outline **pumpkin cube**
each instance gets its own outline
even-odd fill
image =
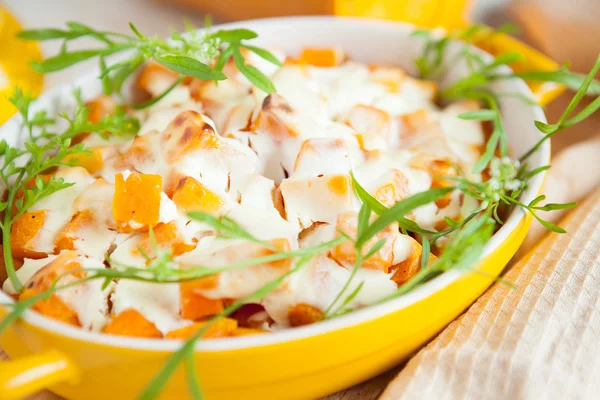
[[[115,100],[109,96],[102,95],[90,101],[85,104],[88,112],[87,118],[90,123],[94,124],[99,122],[107,116],[114,114],[117,108],[117,104]],[[77,144],[87,138],[90,134],[89,132],[85,132],[79,134],[73,138],[72,144]]]
[[[363,249],[363,253],[367,253],[379,240],[385,239],[385,244],[376,252],[362,263],[362,267],[372,269],[381,270],[387,273],[393,262],[393,256],[394,238],[399,235],[397,223],[389,225],[364,244]],[[330,257],[339,263],[347,267],[351,267],[356,262],[356,250],[352,241],[345,241],[332,249],[330,252]],[[358,218],[356,213],[352,212],[346,212],[339,215],[336,227],[336,231],[342,232],[352,238],[356,238]]]
[[[80,166],[86,169],[90,174],[94,174],[102,170],[104,162],[103,155],[103,148],[99,147],[94,148],[90,149],[89,148],[90,152],[69,155],[63,160],[64,162],[74,166]]]
[[[288,315],[290,325],[293,327],[303,326],[317,322],[322,319],[324,315],[323,311],[318,308],[308,304],[303,303],[299,303],[290,308]]]
[[[149,62],[143,66],[134,83],[135,87],[140,90],[148,97],[157,97],[162,93],[170,86],[174,83],[178,76],[178,74],[170,70],[162,65],[155,62]]]
[[[300,57],[300,61],[316,67],[334,67],[340,65],[344,61],[345,57],[343,50],[336,48],[304,48],[301,53]]]
[[[181,317],[188,320],[196,320],[217,314],[223,311],[224,308],[223,299],[211,299],[202,295],[199,291],[204,285],[201,279],[199,285],[196,281],[182,282],[180,285],[181,307]]]
[[[71,271],[75,271],[83,268],[78,260],[78,256],[75,252],[69,251],[65,251],[53,260],[36,272],[25,284],[25,288],[18,298],[21,300],[25,300],[46,291],[55,284],[59,277],[62,283],[65,283],[85,277],[83,272],[76,272],[71,275],[64,275]],[[81,326],[77,313],[60,299],[57,294],[52,294],[49,298],[36,302],[32,308],[37,311],[46,316],[66,323],[72,325]]]
[[[392,266],[389,271],[394,273],[393,274],[391,279],[400,286],[409,280],[420,271],[422,251],[422,247],[416,240],[412,239],[410,254],[406,259],[399,263]],[[435,255],[430,254],[428,263],[430,264],[437,259]]]
[[[211,121],[207,118],[192,109],[181,113],[172,121],[161,135],[161,144],[166,161],[170,163],[181,159],[183,155],[191,151],[199,149],[210,150],[218,149],[224,145],[224,140],[217,133]]]
[[[138,252],[142,252],[147,256],[151,258],[156,257],[153,250],[157,247],[164,250],[170,250],[175,257],[194,249],[196,244],[192,243],[187,243],[181,234],[175,222],[170,222],[168,223],[160,223],[152,229],[152,233],[148,232],[143,234],[140,238],[136,251]]]
[[[137,311],[133,309],[128,309],[123,311],[112,319],[103,329],[103,333],[107,334],[145,338],[162,338],[162,334],[153,323],[149,321]]]
[[[55,242],[57,251],[66,250],[75,250],[74,242],[79,236],[79,232],[87,228],[90,228],[94,223],[94,213],[90,210],[84,210],[77,213],[73,218],[59,233]]]
[[[120,173],[115,176],[115,191],[113,199],[113,216],[119,228],[122,232],[140,231],[147,231],[149,227],[155,226],[159,222],[159,217],[162,187],[162,178],[160,175],[132,173],[125,179]]]
[[[215,213],[224,205],[224,201],[201,183],[192,177],[185,177],[179,181],[178,186],[173,194],[172,199],[178,207],[186,211],[202,211],[208,213]]]
[[[38,210],[36,211],[30,211],[23,214],[13,222],[10,234],[10,244],[13,256],[18,259],[30,258],[37,259],[47,257],[47,253],[36,251],[36,245],[42,232],[42,228],[45,221],[47,210]]]

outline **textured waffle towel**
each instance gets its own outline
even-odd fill
[[[561,224],[569,233],[561,235],[553,233],[506,274],[505,278],[516,285],[514,289],[504,284],[496,284],[471,307],[463,316],[454,322],[414,358],[390,384],[380,400],[415,399],[512,399],[600,399],[600,189],[598,189]]]

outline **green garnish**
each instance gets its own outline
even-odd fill
[[[442,79],[447,72],[446,67],[463,59],[471,69],[471,74],[453,83],[450,87],[441,93],[442,97],[448,99],[454,98],[455,90],[478,89],[484,87],[497,80],[519,78],[527,81],[559,83],[572,90],[580,90],[587,76],[570,71],[565,65],[556,71],[532,70],[519,72],[501,73],[496,70],[500,66],[507,65],[524,60],[523,56],[515,51],[496,56],[492,61],[486,62],[477,49],[473,48],[472,44],[487,39],[499,33],[508,32],[505,28],[494,30],[484,25],[476,24],[464,30],[457,30],[444,35],[437,35],[428,30],[416,30],[412,35],[424,40],[422,54],[414,61],[422,79]],[[466,43],[451,62],[443,63],[448,44],[453,40],[458,40]],[[593,79],[584,93],[590,95],[600,95],[600,81]]]
[[[600,96],[589,104],[575,116],[569,119],[575,108],[580,102],[586,94],[590,92],[590,87],[595,83],[599,83],[593,79],[600,68],[600,55],[596,61],[590,72],[584,80],[581,86],[572,99],[563,114],[555,124],[549,124],[539,121],[535,121],[536,127],[546,135],[540,141],[521,157],[521,161],[526,159],[540,147],[542,143],[563,129],[583,121],[597,111],[600,107]]]
[[[146,36],[130,23],[133,35],[127,35],[111,32],[100,31],[77,22],[66,22],[66,29],[36,29],[21,31],[18,35],[21,39],[39,41],[62,40],[61,52],[57,55],[39,62],[32,62],[32,66],[37,72],[46,73],[59,71],[95,57],[99,60],[105,94],[120,93],[126,79],[132,75],[143,62],[153,60],[182,76],[188,76],[200,79],[217,81],[227,79],[222,70],[228,59],[233,57],[236,65],[241,73],[258,88],[267,93],[275,93],[275,88],[271,81],[264,74],[254,67],[245,63],[242,48],[276,65],[281,66],[281,62],[267,50],[247,44],[245,41],[257,38],[257,33],[247,29],[220,30],[212,33],[198,34],[193,27],[189,27],[186,36],[173,31],[169,40]],[[84,37],[94,39],[99,47],[93,49],[72,51],[68,50],[69,43]],[[124,59],[107,67],[106,62],[108,56],[124,53]],[[158,97],[163,97],[177,85],[174,85]]]
[[[43,110],[31,115],[30,106],[33,100],[30,96],[24,94],[17,88],[10,100],[14,104],[22,118],[26,137],[23,147],[9,145],[6,140],[0,141],[0,153],[3,157],[0,169],[0,178],[6,189],[6,201],[0,201],[0,211],[5,211],[0,227],[2,231],[5,267],[9,278],[17,292],[22,291],[22,285],[16,274],[10,243],[10,235],[12,224],[35,204],[53,194],[72,185],[61,178],[52,177],[47,181],[41,178],[40,174],[54,167],[72,164],[66,160],[69,156],[85,154],[89,152],[82,144],[71,145],[72,139],[80,133],[89,132],[103,135],[107,132],[114,134],[135,134],[139,128],[138,121],[125,116],[123,112],[118,112],[111,116],[106,117],[97,123],[90,123],[87,118],[88,110],[80,100],[72,118],[67,114],[59,115],[68,122],[68,127],[60,133],[51,130],[58,123]]]

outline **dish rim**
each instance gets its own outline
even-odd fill
[[[293,329],[287,329],[263,335],[254,335],[232,338],[225,338],[197,341],[195,351],[210,352],[231,351],[280,344],[308,338],[359,325],[385,316],[414,304],[432,295],[466,275],[473,272],[468,271],[450,270],[436,277],[410,292],[397,298],[363,308],[333,319]],[[91,332],[53,320],[31,310],[27,310],[20,319],[38,328],[75,340],[107,346],[138,350],[165,352],[173,352],[181,348],[182,340],[148,339],[103,334],[99,332]],[[215,25],[212,29],[250,28],[259,24],[274,24],[317,21],[350,20],[364,30],[369,26],[387,24],[403,30],[410,29],[418,29],[415,25],[402,22],[381,20],[369,18],[329,16],[297,16],[254,19]],[[507,220],[485,245],[484,252],[479,263],[500,246],[520,224],[526,215],[524,209],[518,208],[512,212]],[[94,68],[70,82],[58,85],[50,90],[42,93],[38,100],[47,100],[55,98],[68,89],[81,86],[98,75],[98,68]],[[521,199],[526,203],[537,197],[545,178],[545,172],[534,176],[529,182],[529,187],[521,195]],[[533,165],[532,169],[550,162],[550,142],[546,140],[538,150],[540,154],[540,165]],[[528,96],[533,95],[524,80],[516,79],[515,83],[522,93]],[[535,119],[546,122],[545,114],[540,106],[532,106]],[[0,127],[0,134],[19,121],[19,116],[15,115]],[[3,305],[15,301],[0,289],[0,308],[7,308]]]

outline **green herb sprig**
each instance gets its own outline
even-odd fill
[[[229,59],[233,58],[238,69],[256,87],[268,93],[275,93],[275,88],[271,81],[259,70],[245,62],[242,49],[249,51],[276,65],[281,66],[281,61],[268,51],[262,48],[250,45],[245,42],[258,36],[255,32],[245,29],[220,30],[213,33],[207,32],[200,34],[190,26],[186,35],[173,32],[168,40],[147,36],[141,33],[134,24],[130,24],[133,35],[128,35],[97,30],[77,22],[66,22],[66,29],[35,29],[21,31],[18,35],[21,39],[37,41],[62,40],[61,50],[58,55],[46,59],[40,62],[31,62],[32,66],[37,72],[46,73],[59,71],[88,60],[97,58],[100,64],[103,87],[106,94],[121,93],[124,83],[145,61],[152,60],[183,76],[188,76],[200,79],[217,81],[226,79],[223,68]],[[69,46],[72,42],[85,37],[93,39],[97,42],[98,47],[88,50],[69,50]],[[107,57],[121,53],[125,55],[122,60],[107,67]],[[173,85],[158,97],[163,97],[177,85]]]
[[[6,200],[0,202],[0,211],[5,211],[0,226],[2,233],[5,265],[8,277],[18,293],[22,290],[22,284],[17,277],[12,256],[10,234],[13,223],[35,204],[61,190],[74,185],[61,178],[52,177],[46,181],[39,175],[51,168],[73,164],[67,159],[71,156],[89,154],[83,144],[72,145],[72,138],[83,132],[99,133],[103,135],[107,132],[115,134],[126,134],[137,133],[140,123],[121,112],[106,117],[97,123],[92,124],[87,121],[88,109],[79,101],[72,118],[67,114],[60,115],[68,121],[68,126],[62,133],[49,130],[57,125],[57,121],[49,117],[47,111],[39,111],[31,115],[30,108],[33,99],[17,88],[10,99],[17,109],[22,118],[27,135],[23,147],[10,145],[6,140],[0,141],[0,154],[2,158],[0,169],[0,178],[6,190]]]
[[[329,317],[341,315],[349,311],[347,306],[362,288],[362,282],[345,298],[340,306],[333,311],[335,306],[342,298],[350,286],[353,279],[364,261],[368,259],[381,249],[385,243],[385,239],[380,239],[367,250],[364,249],[365,245],[380,232],[385,229],[391,224],[397,223],[409,232],[435,233],[423,229],[414,222],[406,218],[407,214],[417,208],[430,203],[450,193],[455,188],[437,188],[418,193],[400,201],[390,208],[385,207],[374,198],[358,183],[352,173],[353,186],[357,195],[363,202],[358,215],[356,240],[352,240],[356,251],[356,260],[352,268],[350,276],[340,291],[326,310],[324,314]],[[377,216],[373,222],[369,222],[374,209]]]
[[[415,59],[415,64],[422,79],[442,79],[448,71],[447,67],[461,60],[466,62],[471,71],[469,75],[455,82],[441,93],[443,98],[452,99],[455,92],[467,88],[480,88],[496,80],[509,79],[520,79],[536,82],[551,82],[561,84],[572,90],[579,90],[586,79],[586,75],[573,72],[564,66],[555,71],[534,70],[508,73],[498,72],[498,67],[524,61],[524,57],[519,53],[513,52],[497,55],[490,61],[485,61],[478,50],[473,48],[473,44],[482,41],[488,40],[495,35],[510,32],[513,28],[508,24],[495,30],[482,24],[475,24],[465,30],[455,30],[445,34],[434,33],[430,30],[423,29],[414,31],[413,36],[421,39],[425,42],[420,56]],[[453,41],[463,41],[464,45],[451,62],[445,62],[449,44]],[[586,89],[586,95],[600,95],[600,81],[593,79]]]
[[[568,127],[576,124],[586,119],[600,109],[600,96],[595,99],[576,115],[571,117],[575,109],[585,95],[590,93],[590,89],[594,83],[597,83],[594,78],[597,73],[600,69],[600,54],[594,65],[588,74],[583,80],[582,84],[559,119],[555,124],[549,124],[539,121],[535,121],[536,126],[545,136],[520,158],[521,162],[525,160],[533,154],[545,141],[550,139],[555,134]]]
[[[425,42],[421,56],[416,59],[415,63],[422,78],[431,78],[442,79],[448,71],[447,67],[462,59],[466,62],[471,74],[456,81],[441,91],[441,98],[448,101],[468,99],[481,101],[488,109],[465,113],[458,117],[465,119],[493,122],[494,129],[483,154],[472,169],[474,173],[481,173],[489,164],[498,149],[501,157],[508,156],[508,143],[507,134],[502,122],[497,95],[490,90],[490,84],[498,80],[519,78],[531,81],[539,81],[559,83],[578,91],[562,117],[556,124],[550,125],[537,121],[536,126],[547,135],[521,158],[521,162],[535,152],[543,142],[559,131],[588,117],[600,107],[600,98],[593,102],[573,118],[566,120],[584,96],[600,94],[600,81],[593,79],[600,66],[597,61],[590,74],[586,76],[572,72],[563,67],[556,71],[498,72],[499,67],[509,65],[523,60],[522,54],[511,52],[499,55],[487,62],[472,45],[476,40],[481,40],[482,36],[488,38],[504,30],[495,31],[483,25],[475,25],[465,30],[453,31],[446,35],[433,35],[430,30],[416,30],[413,35],[422,38]],[[466,42],[452,63],[444,62],[449,44],[454,38]]]
[[[496,224],[493,218],[491,218],[490,211],[487,211],[482,214],[478,214],[463,225],[449,241],[440,257],[431,264],[422,265],[420,271],[416,274],[408,281],[398,288],[398,290],[382,299],[380,303],[403,295],[444,272],[451,270],[465,270],[472,269],[483,253],[484,247],[492,236]]]

